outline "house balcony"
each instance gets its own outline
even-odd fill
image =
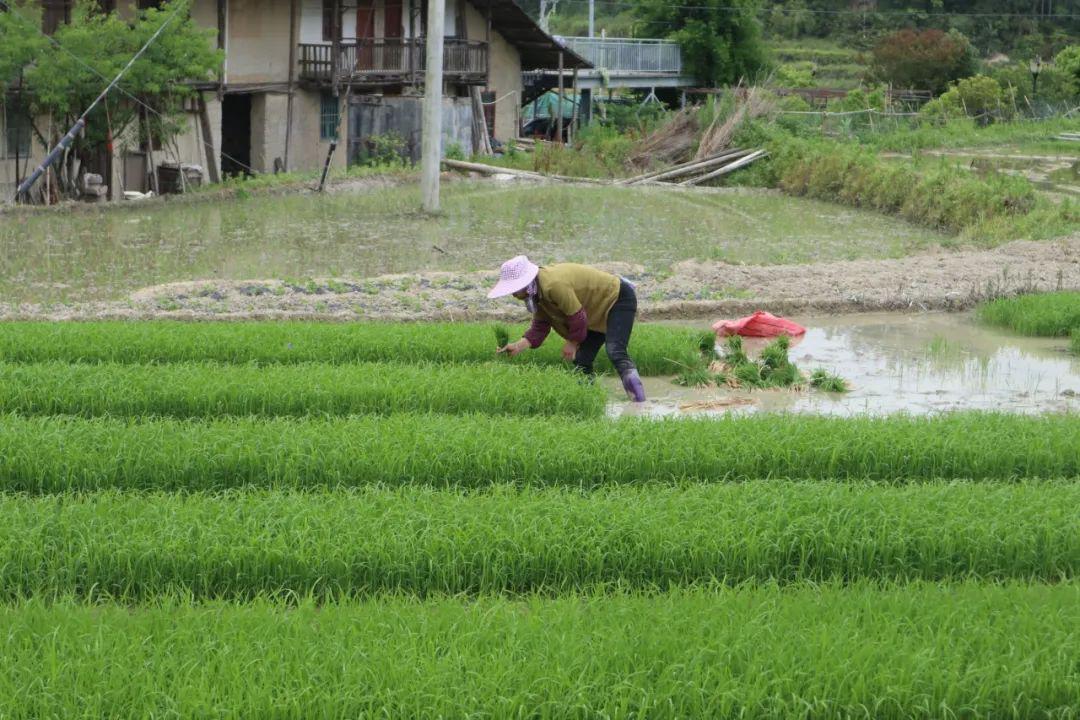
[[[331,44],[299,44],[299,76],[301,80],[323,84],[336,82],[361,86],[373,86],[423,83],[426,63],[426,44],[424,39],[406,38],[377,38],[362,40],[345,41],[339,44],[337,58]],[[447,38],[444,40],[443,75],[445,80],[462,84],[481,85],[486,83],[489,48],[487,42]]]

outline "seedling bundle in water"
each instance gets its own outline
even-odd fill
[[[806,385],[807,379],[789,359],[790,337],[782,334],[764,348],[757,359],[751,359],[744,349],[742,336],[732,336],[728,338],[717,369],[716,364],[696,366],[685,369],[675,380],[677,384],[693,387],[713,385],[737,388],[797,388]],[[809,379],[809,386],[830,392],[846,392],[848,388],[844,380],[821,369],[816,369]],[[704,354],[706,345],[703,341],[701,346]]]

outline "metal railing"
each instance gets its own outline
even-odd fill
[[[682,73],[681,48],[677,42],[658,39],[564,37],[560,38],[564,46],[586,59],[598,69],[615,72],[678,74]]]
[[[332,81],[335,67],[340,80],[376,84],[398,82],[421,83],[426,65],[426,45],[423,39],[401,38],[376,38],[341,43],[337,63],[333,57],[333,46],[329,44],[300,44],[300,79],[325,82]],[[447,38],[444,42],[443,74],[448,78],[465,82],[484,82],[487,71],[488,44],[484,42]]]

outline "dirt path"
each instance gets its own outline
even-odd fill
[[[634,265],[607,265],[607,269],[624,275],[636,284],[643,319],[734,316],[761,308],[778,313],[835,313],[877,311],[963,310],[989,297],[1035,290],[1080,289],[1080,234],[1054,242],[1015,242],[990,250],[941,251],[902,259],[845,261],[810,265],[742,266],[716,262],[680,262],[665,274],[649,273]],[[312,318],[338,320],[448,320],[523,319],[525,313],[518,302],[486,300],[485,291],[494,282],[495,272],[456,273],[428,272],[365,278],[318,279],[299,285],[273,280],[184,282],[142,289],[125,301],[61,307],[0,305],[0,319],[176,318],[187,319]]]

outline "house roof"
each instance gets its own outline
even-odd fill
[[[563,52],[563,65],[565,69],[587,69],[593,67],[587,60],[569,49],[565,48],[546,32],[513,0],[472,0],[475,6],[483,12],[490,6],[492,28],[499,32],[508,42],[519,50],[522,70],[557,69],[559,64],[559,52]]]

